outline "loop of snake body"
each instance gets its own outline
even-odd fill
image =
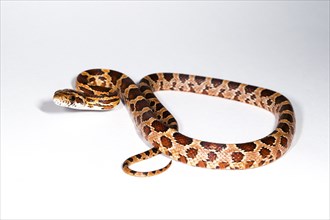
[[[259,167],[271,163],[280,157],[288,150],[293,138],[295,127],[295,119],[293,107],[288,99],[279,93],[268,89],[231,81],[207,77],[177,73],[154,73],[143,78],[137,85],[126,75],[120,72],[108,69],[90,69],[78,75],[76,83],[76,90],[69,89],[59,90],[55,92],[53,99],[57,105],[77,109],[100,110],[110,110],[122,101],[127,107],[140,134],[152,147],[151,149],[126,159],[123,165],[123,171],[132,176],[152,176],[162,173],[170,167],[172,161],[163,168],[157,170],[144,172],[132,170],[129,166],[137,162],[151,158],[161,153],[172,159],[192,166],[215,169],[245,169]],[[277,122],[275,130],[265,137],[251,142],[226,144],[204,141],[189,137],[179,132],[177,122],[170,112],[162,105],[153,92],[161,90],[172,90],[197,93],[234,100],[263,108],[273,113],[276,117]]]

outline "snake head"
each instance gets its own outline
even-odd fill
[[[60,90],[56,91],[53,97],[53,100],[55,104],[60,106],[65,107],[77,109],[90,109],[84,100],[86,100],[85,99],[82,94],[74,90],[68,89],[63,89],[65,90]]]
[[[82,92],[70,89],[63,89],[65,90],[60,90],[56,91],[53,97],[54,104],[64,107],[76,109],[81,110],[109,110],[113,108],[117,105],[118,105],[120,101],[118,96],[114,95],[110,96],[104,96],[88,95]]]

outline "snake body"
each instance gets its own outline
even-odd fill
[[[295,119],[293,107],[288,99],[280,93],[268,89],[231,81],[207,77],[177,73],[156,73],[146,76],[137,85],[125,74],[117,71],[106,69],[92,69],[80,73],[77,78],[76,90],[67,89],[56,91],[54,95],[54,102],[59,105],[72,108],[83,109],[109,110],[116,106],[121,100],[127,107],[140,134],[152,147],[151,149],[126,159],[123,165],[123,170],[128,174],[135,176],[152,176],[163,172],[168,169],[171,163],[161,169],[144,172],[136,171],[129,168],[131,164],[162,154],[166,155],[172,159],[192,166],[215,169],[245,169],[259,167],[270,163],[281,157],[288,150],[293,138],[295,127]],[[154,91],[171,90],[197,93],[234,100],[263,108],[273,113],[276,117],[277,123],[274,131],[265,137],[251,142],[226,144],[209,142],[189,137],[179,132],[177,122],[170,112],[163,106],[154,94]]]

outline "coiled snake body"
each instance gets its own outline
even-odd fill
[[[143,78],[137,86],[129,77],[122,73],[107,69],[93,69],[80,73],[77,78],[76,90],[67,89],[56,91],[53,98],[55,103],[61,106],[79,109],[109,110],[116,106],[121,100],[128,108],[138,130],[146,141],[152,145],[151,149],[127,159],[123,164],[123,170],[127,173],[134,176],[152,176],[163,172],[168,169],[171,163],[161,169],[146,172],[134,171],[128,167],[132,164],[147,159],[159,154],[164,154],[174,160],[193,166],[215,169],[245,169],[258,167],[268,164],[282,156],[288,149],[292,141],[295,127],[295,120],[293,108],[288,99],[279,93],[267,89],[230,81],[207,77],[173,73],[157,73],[149,75]],[[170,90],[190,92],[225,98],[261,107],[273,113],[277,119],[277,124],[275,130],[265,137],[251,142],[232,144],[215,143],[194,139],[179,132],[177,123],[175,119],[156,97],[153,92],[161,90]]]

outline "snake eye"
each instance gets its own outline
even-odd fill
[[[74,102],[75,101],[75,97],[73,96],[71,96],[70,99],[71,102]]]

